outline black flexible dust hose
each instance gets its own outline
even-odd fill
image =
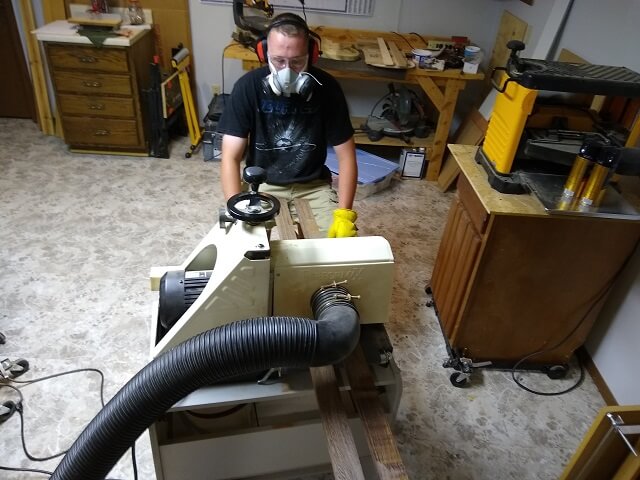
[[[141,434],[159,417],[178,401],[198,388],[238,376],[253,374],[275,367],[300,368],[338,363],[348,356],[359,342],[359,318],[346,289],[335,286],[321,289],[313,295],[312,304],[315,320],[291,317],[267,317],[234,322],[202,333],[180,344],[152,361],[133,377],[107,404],[89,424],[73,444],[50,478],[56,480],[103,480],[119,459]]]

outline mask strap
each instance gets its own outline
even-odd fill
[[[267,58],[270,71],[271,72],[268,78],[268,81],[272,89],[276,95],[281,95],[283,92],[283,88],[279,80],[276,68],[271,61],[269,55]]]

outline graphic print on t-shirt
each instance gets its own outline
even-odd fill
[[[256,140],[256,163],[266,168],[272,176],[277,177],[285,176],[294,177],[309,175],[308,169],[316,163],[309,160],[317,146],[312,140],[317,126],[313,124],[313,111],[306,105],[300,105],[293,101],[281,99],[276,100],[271,99],[263,101],[261,106],[267,120],[264,124],[261,133]]]

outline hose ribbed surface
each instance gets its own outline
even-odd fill
[[[307,367],[311,365],[315,353],[317,340],[317,322],[309,319],[288,317],[269,317],[240,321],[210,330],[188,340],[155,359],[134,376],[108,403],[89,424],[71,447],[50,478],[60,480],[103,480],[118,460],[142,433],[160,416],[178,401],[199,388],[233,377],[255,373],[274,367]]]
[[[320,318],[323,313],[328,309],[339,305],[346,306],[357,311],[353,303],[350,299],[351,297],[348,290],[344,287],[340,285],[335,285],[321,288],[314,293],[311,300],[311,306],[315,318]]]

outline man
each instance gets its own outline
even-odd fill
[[[256,52],[268,65],[245,74],[237,81],[218,125],[218,132],[222,134],[221,179],[224,196],[228,199],[241,191],[240,165],[246,150],[246,165],[263,167],[267,173],[267,180],[260,190],[290,202],[294,197],[308,199],[321,232],[331,237],[356,236],[356,213],[352,210],[357,182],[357,168],[354,138],[346,101],[340,85],[331,75],[311,65],[319,53],[319,45],[302,18],[294,14],[285,13],[273,18],[266,36],[256,47]],[[339,168],[339,194],[331,188],[331,173],[325,164],[327,146],[332,146],[337,156]]]

